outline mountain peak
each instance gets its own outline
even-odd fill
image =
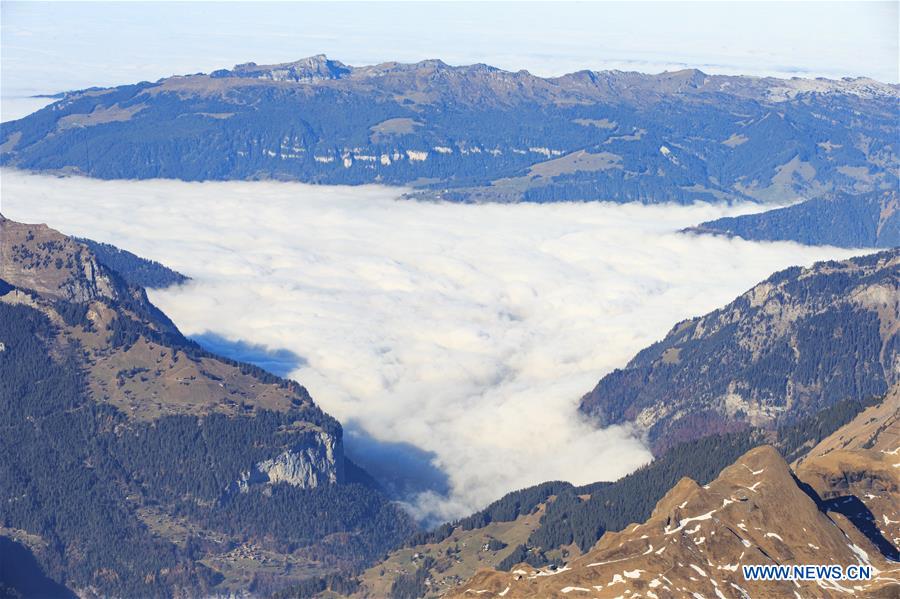
[[[633,524],[621,532],[607,533],[591,550],[556,569],[542,570],[522,563],[509,572],[484,569],[452,593],[451,597],[505,597],[535,597],[562,596],[574,591],[589,592],[598,597],[618,597],[650,588],[665,596],[725,596],[720,589],[737,589],[740,596],[788,596],[796,586],[807,595],[838,597],[812,582],[748,581],[742,575],[740,566],[777,563],[836,563],[845,565],[864,563],[878,571],[890,563],[853,522],[822,512],[815,498],[799,483],[787,464],[773,447],[763,446],[750,450],[703,488],[689,479],[683,479],[660,501],[648,521]],[[876,577],[855,587],[868,596],[877,596],[891,582]]]
[[[322,80],[330,80],[339,79],[351,72],[351,68],[340,62],[329,59],[325,54],[318,54],[291,62],[266,65],[258,65],[252,62],[236,65],[231,71],[221,70],[211,73],[212,78],[231,77],[252,78],[277,81],[288,81],[304,83]]]
[[[93,254],[83,245],[42,224],[24,224],[0,217],[0,256],[5,257],[0,263],[0,279],[16,287],[34,291],[55,299],[83,302],[102,297],[116,299],[124,292],[105,268],[100,265]]]

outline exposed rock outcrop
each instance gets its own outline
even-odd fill
[[[412,520],[377,489],[369,477],[357,468],[345,478],[341,424],[322,411],[302,386],[253,366],[212,354],[180,334],[176,326],[149,301],[143,289],[97,257],[89,247],[43,225],[21,224],[0,218],[0,426],[17,434],[0,436],[0,537],[11,537],[26,545],[50,576],[86,597],[241,596],[252,584],[259,595],[300,582],[311,575],[359,568],[394,547],[415,530]],[[256,578],[262,563],[268,570],[262,583]]]
[[[74,302],[87,302],[98,298],[117,299],[122,295],[122,291],[107,271],[101,267],[94,254],[83,245],[42,224],[29,225],[12,221],[0,215],[0,279],[14,286],[35,291],[47,297]]]
[[[336,484],[344,481],[344,460],[342,440],[338,437],[323,431],[309,437],[311,442],[298,444],[284,451],[273,458],[258,462],[242,474],[235,485],[238,492],[248,492],[252,485],[265,484],[276,484],[282,482],[301,488],[313,488],[326,484]]]

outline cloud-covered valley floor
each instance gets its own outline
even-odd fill
[[[577,401],[606,372],[624,365],[637,350],[662,337],[677,321],[715,309],[778,269],[859,252],[677,234],[677,229],[748,208],[617,205],[600,203],[540,205],[459,205],[397,201],[402,189],[377,187],[326,187],[267,182],[189,183],[170,181],[124,182],[38,176],[3,170],[1,212],[17,221],[44,222],[64,232],[114,244],[188,274],[194,281],[180,288],[150,292],[150,297],[184,332],[221,351],[272,362],[308,388],[318,404],[346,424],[348,453],[405,495],[415,513],[431,521],[462,516],[514,489],[556,478],[581,483],[617,478],[647,461],[651,455],[624,427],[596,430],[577,416]]]

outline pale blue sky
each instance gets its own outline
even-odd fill
[[[898,2],[749,2],[425,3],[75,3],[26,3],[2,1],[2,95],[6,97],[155,79],[177,73],[208,71],[242,62],[283,62],[322,52],[352,65],[389,60],[410,61],[438,57],[452,64],[484,62],[512,70],[527,69],[539,75],[559,74],[583,68],[600,69],[612,68],[656,72],[692,66],[708,72],[790,76],[869,76],[888,82],[898,82]]]

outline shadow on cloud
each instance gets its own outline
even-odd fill
[[[447,474],[433,464],[438,455],[434,452],[424,450],[410,443],[378,440],[366,431],[355,421],[350,421],[344,424],[344,436],[345,452],[350,459],[363,468],[377,480],[392,499],[407,501],[424,492],[431,492],[441,495],[450,494],[451,488]]]
[[[216,333],[208,331],[201,334],[191,336],[190,338],[208,351],[235,360],[250,363],[280,377],[287,378],[291,372],[306,365],[308,360],[287,349],[270,349],[265,346],[240,340],[230,340]]]

